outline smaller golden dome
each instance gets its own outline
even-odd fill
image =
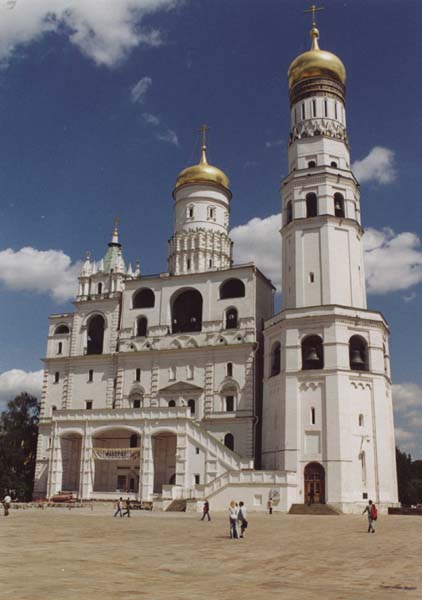
[[[177,179],[175,188],[177,189],[184,185],[199,183],[211,183],[219,185],[229,190],[229,179],[223,171],[209,164],[208,164],[206,156],[206,145],[203,143],[201,150],[201,158],[199,164],[188,167],[181,171]]]
[[[335,54],[320,49],[318,44],[319,32],[317,28],[313,26],[310,33],[312,42],[311,49],[303,53],[293,60],[289,68],[288,75],[289,89],[291,90],[296,83],[305,79],[317,77],[326,77],[337,80],[344,85],[346,81],[346,70],[341,60]]]

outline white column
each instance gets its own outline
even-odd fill
[[[93,490],[94,472],[94,459],[92,449],[92,436],[90,428],[85,424],[85,431],[82,444],[82,448],[80,466],[80,495],[81,499],[90,499]]]
[[[154,466],[152,446],[152,437],[150,432],[145,430],[142,435],[141,453],[140,462],[139,493],[139,499],[143,501],[151,501],[153,496],[154,476]]]

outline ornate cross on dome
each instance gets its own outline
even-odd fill
[[[325,9],[324,7],[317,7],[314,3],[310,8],[305,10],[304,13],[312,13],[312,27],[316,27],[316,12],[321,11]]]

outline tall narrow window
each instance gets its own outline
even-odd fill
[[[135,380],[136,382],[140,382],[141,378],[141,370],[140,368],[136,368],[135,376]]]
[[[279,342],[276,342],[273,346],[271,352],[271,369],[270,376],[275,376],[279,374],[281,369],[281,346]]]
[[[312,101],[312,107],[313,117],[316,117],[316,101],[314,98]]]
[[[316,217],[317,215],[317,197],[315,193],[310,193],[306,195],[306,213],[307,218]]]
[[[238,318],[237,311],[235,308],[231,308],[227,311],[226,316],[226,329],[236,329],[238,325]]]
[[[136,333],[137,337],[147,337],[148,322],[146,317],[140,317],[137,319],[136,326]]]
[[[97,294],[100,295],[102,294],[103,286],[102,282],[98,283],[97,288]]]
[[[334,196],[334,200],[335,216],[337,217],[344,218],[345,216],[344,200],[343,195],[339,193],[335,193]]]
[[[192,365],[188,365],[186,368],[187,379],[191,380],[192,379],[194,378],[194,368]]]
[[[176,368],[174,366],[170,366],[169,369],[169,380],[175,380],[176,378]]]
[[[60,379],[60,374],[59,372],[55,372],[54,377],[54,383],[58,383]]]
[[[335,111],[335,118],[337,121],[338,117],[338,113],[337,102],[334,103]]]
[[[88,382],[93,382],[93,378],[94,372],[91,368],[88,373]]]
[[[227,433],[224,438],[224,445],[228,448],[233,451],[234,449],[234,438],[233,434],[229,433]]]
[[[315,425],[316,421],[316,415],[315,408],[313,407],[311,407],[311,424],[314,425]]]
[[[327,117],[328,115],[328,104],[326,98],[324,101],[324,116]]]
[[[227,363],[227,375],[228,377],[232,377],[233,375],[233,364],[234,363],[231,362]]]
[[[366,482],[366,456],[364,451],[363,450],[360,454],[361,466],[362,479],[362,483],[365,484]]]
[[[190,410],[190,414],[193,416],[195,413],[195,401],[194,399],[190,399],[189,401],[188,399],[188,406]]]
[[[86,401],[86,408],[87,410],[91,410],[93,406],[93,401]]]
[[[187,270],[190,270],[191,268],[191,259],[188,258],[187,261]]]
[[[62,342],[59,342],[58,345],[57,354],[62,354],[63,345]]]
[[[364,424],[364,416],[363,414],[359,414],[359,418],[358,423],[359,421],[359,425],[361,428]]]
[[[234,396],[226,396],[226,412],[233,412],[234,410]]]
[[[198,485],[200,484],[200,474],[195,474],[194,476],[195,484]]]
[[[130,448],[136,448],[138,445],[138,438],[137,434],[132,434],[130,438]]]
[[[304,121],[305,117],[305,105],[303,102],[302,107],[302,118]]]
[[[311,272],[309,274],[309,281],[310,283],[314,283],[315,279],[314,274],[315,273]]]
[[[189,208],[188,206],[188,216],[189,218],[193,218],[194,214],[194,209],[191,205]]]
[[[289,201],[286,206],[286,224],[289,224],[293,219],[293,214],[292,203],[293,202]]]

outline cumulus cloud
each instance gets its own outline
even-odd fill
[[[0,410],[4,409],[8,401],[13,399],[22,392],[26,392],[40,399],[42,386],[43,374],[42,370],[32,372],[28,372],[18,369],[12,369],[5,372],[0,375]]]
[[[383,294],[408,289],[422,282],[422,247],[420,238],[416,234],[409,232],[405,232],[397,234],[391,229],[387,228],[380,230],[368,228],[363,239],[365,255],[365,267],[368,293],[375,294]],[[273,282],[277,289],[281,290],[281,240],[279,230],[281,226],[281,217],[279,213],[265,218],[253,218],[248,223],[235,227],[231,232],[231,236],[234,242],[234,260],[239,263],[253,261]],[[410,301],[415,297],[411,296],[406,301]]]
[[[152,78],[145,76],[140,79],[131,89],[131,94],[130,92],[132,102],[135,103],[141,104],[145,101],[146,95],[148,91],[152,84]]]
[[[397,177],[397,173],[395,163],[395,153],[390,149],[375,145],[364,159],[355,161],[352,165],[352,169],[356,177],[361,183],[372,182],[380,184],[388,184],[394,181]]]
[[[422,421],[422,385],[409,382],[405,383],[395,384],[392,387],[394,412],[395,412],[396,429],[395,428],[397,444],[401,450],[412,454],[413,458],[422,458],[422,437],[421,433]]]
[[[157,132],[156,137],[159,141],[163,141],[174,145],[177,146],[179,145],[179,141],[176,132],[170,129],[166,129],[168,130],[161,132]]]
[[[0,60],[7,62],[18,49],[40,39],[49,32],[64,36],[84,54],[98,65],[113,67],[126,58],[130,51],[142,44],[152,47],[163,43],[161,31],[143,26],[143,21],[147,16],[159,10],[172,8],[178,4],[179,0],[31,0],[14,3],[13,9],[2,11],[2,17],[0,21]]]
[[[10,289],[21,291],[34,291],[40,293],[49,293],[57,302],[63,302],[75,296],[77,289],[77,279],[83,263],[79,262],[72,264],[71,258],[59,250],[40,251],[31,247],[25,247],[17,251],[10,249],[0,251],[0,282]]]
[[[143,113],[142,116],[144,118],[145,122],[149,124],[154,126],[158,126],[159,125],[161,121],[159,116],[149,113],[145,112],[147,113]]]
[[[236,227],[231,230],[230,235],[234,243],[234,259],[236,263],[255,262],[265,275],[270,278],[279,291],[281,287],[280,271],[281,269],[281,239],[279,231],[281,227],[281,217],[279,213],[262,219],[258,218],[251,219],[248,223]]]
[[[389,228],[378,230],[368,227],[363,239],[365,254],[365,265],[368,293],[380,294],[407,289],[422,282],[422,249],[421,240],[415,233],[405,232],[397,234]]]

